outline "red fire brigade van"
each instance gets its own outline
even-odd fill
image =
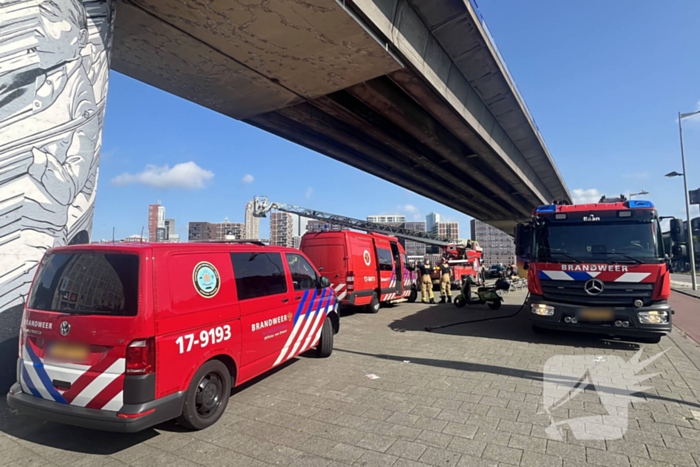
[[[75,245],[49,250],[42,261],[29,295],[21,326],[17,382],[6,396],[11,407],[49,420],[110,431],[134,432],[176,417],[188,429],[202,429],[215,423],[225,410],[232,386],[237,386],[315,346],[318,356],[325,357],[332,353],[333,336],[339,329],[336,295],[330,285],[299,250],[250,244],[145,244]]]
[[[308,233],[303,236],[300,248],[329,280],[341,304],[363,308],[370,313],[378,312],[381,302],[389,302],[403,297],[415,301],[417,294],[412,274],[408,267],[404,249],[397,238],[375,233],[368,234],[344,230],[312,233]]]

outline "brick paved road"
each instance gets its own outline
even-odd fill
[[[201,432],[185,432],[172,422],[133,436],[103,433],[38,421],[11,413],[3,401],[0,407],[0,465],[123,466],[244,466],[283,465],[306,466],[368,465],[404,467],[424,465],[445,466],[517,465],[574,467],[583,465],[626,466],[700,465],[700,422],[690,410],[700,411],[700,372],[670,339],[645,347],[645,357],[667,350],[648,370],[660,374],[647,382],[646,403],[633,403],[628,430],[621,441],[577,440],[571,431],[565,431],[563,441],[550,440],[545,432],[550,418],[542,412],[544,406],[542,374],[545,361],[553,355],[619,356],[628,361],[640,347],[633,343],[580,336],[533,335],[523,313],[511,319],[459,326],[429,333],[423,330],[425,326],[514,312],[519,306],[511,304],[494,313],[482,308],[457,309],[451,305],[403,305],[382,309],[378,315],[355,314],[344,316],[332,358],[320,360],[305,356],[235,392],[224,417],[216,426]],[[597,393],[588,389],[555,412],[560,419],[605,414]],[[523,299],[523,291],[509,295],[510,304]],[[380,379],[370,380],[365,373],[375,373]]]

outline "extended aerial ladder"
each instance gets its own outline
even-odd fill
[[[258,196],[254,198],[253,216],[258,217],[266,217],[268,212],[275,210],[326,222],[330,225],[337,225],[343,228],[349,228],[363,231],[380,233],[407,240],[444,247],[456,244],[459,240],[440,236],[435,234],[383,224],[376,223],[328,213],[287,204],[268,201],[267,197],[263,196]]]

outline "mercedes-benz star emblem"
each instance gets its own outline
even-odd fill
[[[69,334],[71,326],[70,325],[67,321],[63,321],[60,325],[60,328],[59,328],[61,336],[66,336]]]
[[[598,295],[603,292],[604,288],[604,284],[601,280],[597,279],[589,279],[584,285],[584,289],[587,294],[592,295]]]

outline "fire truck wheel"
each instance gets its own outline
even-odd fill
[[[317,353],[317,357],[322,358],[329,357],[332,353],[333,349],[334,337],[333,326],[331,320],[327,317],[324,322],[322,328],[320,340],[318,345],[316,348]]]
[[[195,374],[185,395],[182,415],[178,419],[179,424],[189,429],[200,430],[211,426],[219,419],[226,409],[231,389],[231,378],[228,368],[220,360],[210,360],[202,365]]]
[[[376,292],[372,294],[371,302],[367,305],[365,307],[366,312],[371,313],[376,313],[379,311],[380,305],[379,299],[377,294]]]
[[[494,300],[496,301],[491,301],[487,302],[488,307],[492,310],[496,310],[500,309],[501,305],[501,301],[499,300]]]
[[[407,300],[410,303],[414,303],[417,299],[418,293],[416,289],[412,289],[410,294]]]

